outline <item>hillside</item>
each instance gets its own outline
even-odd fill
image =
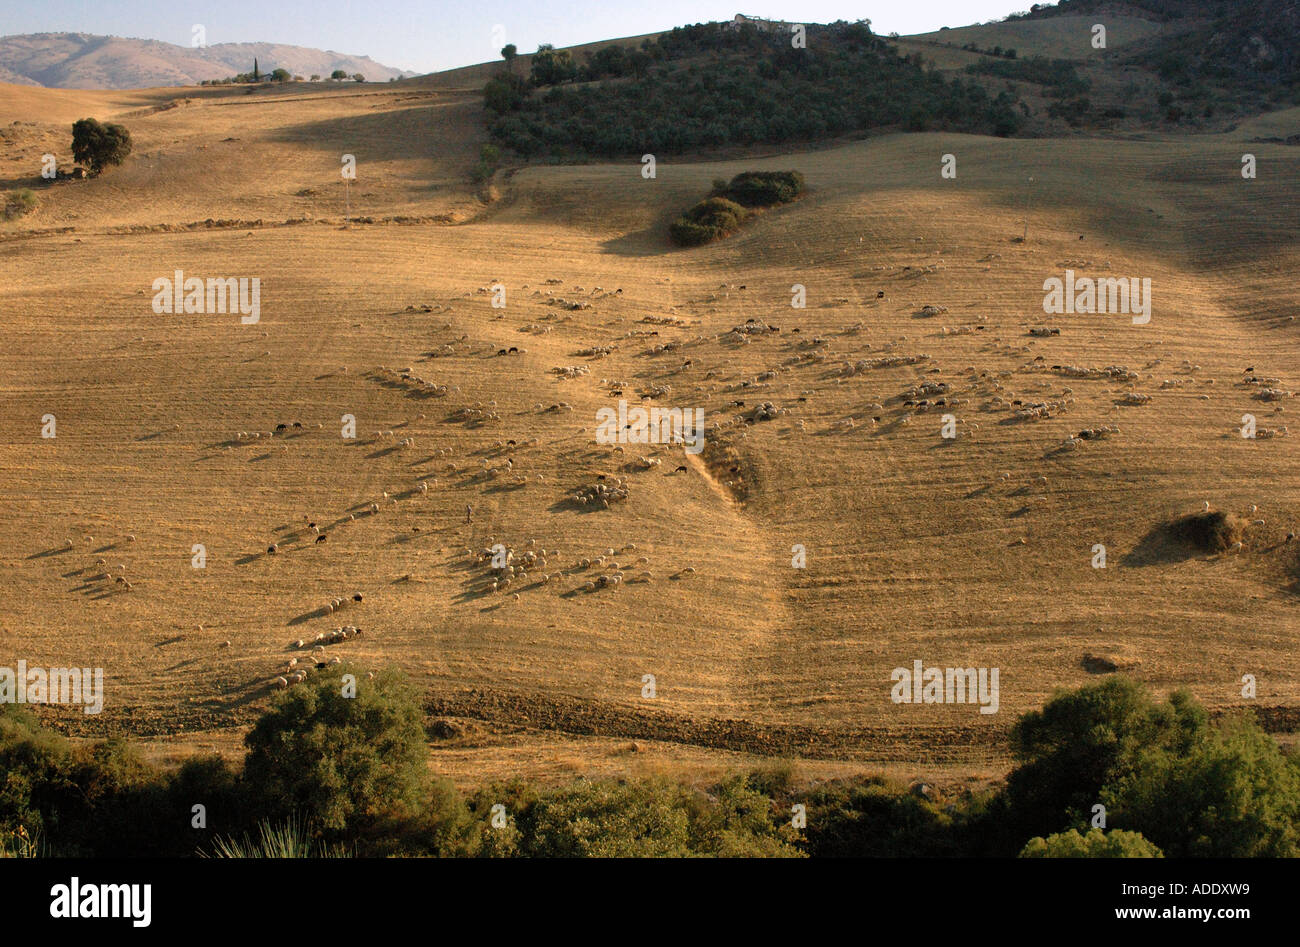
[[[1120,666],[1161,692],[1187,686],[1215,710],[1242,707],[1241,674],[1259,676],[1258,707],[1300,708],[1297,544],[1284,541],[1300,519],[1300,457],[1290,435],[1247,442],[1237,433],[1244,412],[1279,430],[1291,400],[1262,401],[1252,376],[1300,387],[1295,221],[1300,162],[1294,147],[1255,140],[1300,133],[1296,109],[1219,134],[1149,133],[1146,140],[1012,139],[957,133],[892,134],[774,157],[662,162],[650,181],[635,160],[509,169],[499,202],[483,206],[468,176],[486,136],[480,88],[439,87],[433,79],[392,85],[86,93],[6,86],[0,101],[6,144],[0,188],[32,187],[37,209],[0,227],[6,262],[0,346],[13,357],[0,394],[0,475],[8,487],[0,550],[7,586],[4,648],[35,665],[105,667],[109,698],[99,718],[50,707],[43,716],[74,734],[125,732],[152,738],[160,755],[198,746],[232,752],[301,639],[350,622],[367,635],[330,648],[367,666],[399,665],[417,681],[431,716],[458,721],[460,736],[435,743],[435,766],[464,782],[512,774],[714,771],[758,758],[798,758],[821,775],[867,765],[959,784],[1004,774],[1008,723],[1053,693]],[[749,169],[802,170],[809,193],[722,242],[685,252],[669,248],[667,224],[721,178]],[[696,458],[676,446],[595,444],[598,409],[640,399],[706,411],[709,449]],[[891,703],[890,670],[913,663],[1001,668],[1001,710]],[[1042,284],[1066,272],[1152,279],[1152,323],[1105,315],[1045,316]],[[68,122],[87,114],[128,124],[137,145],[127,163],[97,179],[43,186],[36,174],[46,149],[67,162]],[[176,272],[261,279],[260,323],[223,313],[155,314],[152,283]],[[1167,542],[1166,524],[1205,503],[1262,520],[1235,555],[1204,555]],[[496,542],[547,551],[548,567],[495,592],[476,552]],[[602,477],[629,485],[627,503],[585,511],[570,498]],[[1068,450],[1066,437],[1109,424],[1119,431]],[[357,155],[358,178],[346,192],[338,170],[341,153]],[[627,583],[587,588],[616,562]],[[1259,156],[1259,179],[1240,178],[1245,150]],[[956,155],[958,178],[940,178],[941,155]],[[959,419],[956,439],[939,437],[946,412]],[[794,283],[807,288],[807,309],[790,307]],[[57,417],[57,438],[39,437],[45,414]],[[1107,569],[1092,568],[1096,543],[1108,547]],[[343,415],[356,417],[357,439],[341,437]],[[506,308],[491,306],[493,284],[507,287]],[[656,675],[657,697],[641,697],[644,674]],[[793,546],[806,547],[807,569],[792,568]],[[1039,421],[1016,412],[1051,402]]]
[[[0,36],[0,81],[72,89],[131,89],[170,86],[189,86],[250,71],[255,57],[264,74],[283,67],[294,75],[327,77],[338,68],[350,75],[360,73],[371,81],[384,81],[412,74],[377,63],[366,56],[356,56],[289,45],[266,43],[222,43],[200,48],[185,47],[159,41],[73,33],[50,33]]]

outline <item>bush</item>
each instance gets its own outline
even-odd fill
[[[7,195],[3,209],[3,215],[6,220],[14,219],[31,212],[35,207],[37,202],[35,194],[29,189],[25,188],[12,192]]]
[[[1103,790],[1134,775],[1146,751],[1161,747],[1176,755],[1183,755],[1202,737],[1208,725],[1207,713],[1184,692],[1173,693],[1166,704],[1157,704],[1137,682],[1115,676],[1098,684],[1054,696],[1041,711],[1031,711],[1020,718],[1011,731],[1012,750],[1019,763],[1009,776],[1000,802],[1001,814],[991,820],[991,827],[1004,826],[1011,834],[1005,841],[1008,855],[1020,850],[1026,839],[1088,824],[1094,804],[1100,803]]]
[[[751,171],[736,175],[727,187],[724,196],[745,207],[767,207],[792,201],[801,193],[804,187],[804,178],[798,171],[776,172],[765,172]]]
[[[1076,830],[1031,839],[1020,853],[1020,858],[1162,858],[1163,854],[1160,849],[1145,839],[1141,833],[1117,830],[1106,832],[1094,827],[1086,835],[1082,835]]]
[[[1135,773],[1107,788],[1102,797],[1112,823],[1138,829],[1172,857],[1295,857],[1300,854],[1300,772],[1294,762],[1284,757],[1275,741],[1249,717],[1232,718],[1204,733],[1188,753],[1178,754],[1156,747],[1148,749]]]
[[[866,780],[828,783],[802,798],[808,811],[807,850],[811,857],[929,857],[961,854],[952,816],[927,799],[890,789],[879,777]]]
[[[92,118],[85,118],[74,123],[72,148],[74,159],[87,167],[92,175],[99,175],[106,167],[120,165],[132,151],[131,135],[123,126],[111,123],[103,124]]]
[[[299,812],[328,832],[337,833],[362,831],[387,819],[414,816],[429,799],[430,783],[421,711],[398,673],[386,670],[372,680],[345,664],[326,672],[315,673],[308,681],[281,694],[246,737],[245,779],[260,811],[271,818],[284,818]],[[356,678],[355,697],[343,697],[341,677],[351,674]]]
[[[1187,515],[1173,522],[1170,527],[1171,536],[1202,551],[1221,552],[1230,548],[1237,542],[1243,540],[1246,527],[1245,521],[1236,515],[1216,511]]]
[[[543,795],[521,812],[517,821],[523,833],[521,853],[537,857],[681,857],[701,855],[723,857],[798,857],[802,854],[792,844],[794,831],[787,826],[778,830],[772,819],[772,800],[750,787],[744,776],[719,784],[711,797],[666,780],[617,782],[606,780],[575,784]]]
[[[734,202],[722,197],[713,197],[700,202],[671,224],[670,235],[673,241],[681,246],[697,246],[734,233],[749,214],[747,210]]]

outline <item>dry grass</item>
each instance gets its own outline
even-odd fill
[[[1246,366],[1300,388],[1294,228],[1300,161],[1294,149],[1227,136],[1145,141],[1009,141],[950,135],[885,136],[826,151],[715,163],[678,162],[652,182],[632,163],[523,169],[484,212],[466,177],[483,139],[476,95],[396,83],[394,88],[203,94],[164,112],[142,107],[164,95],[21,91],[3,107],[34,123],[0,170],[0,188],[27,186],[43,148],[83,113],[126,123],[137,153],[102,179],[47,189],[33,215],[0,227],[6,264],[0,344],[10,357],[0,404],[6,511],[0,523],[0,564],[6,577],[4,651],[36,665],[104,666],[109,690],[104,715],[52,714],[77,732],[121,731],[222,746],[261,709],[291,641],[346,622],[365,627],[366,637],[337,647],[364,664],[400,664],[430,696],[493,688],[475,707],[485,721],[510,720],[488,746],[439,748],[434,764],[470,779],[477,772],[625,772],[650,760],[704,772],[771,753],[727,721],[761,724],[764,733],[862,733],[814,765],[990,774],[1006,763],[999,736],[1014,716],[1091,677],[1081,658],[1123,643],[1140,677],[1158,690],[1187,685],[1212,707],[1237,702],[1241,667],[1260,669],[1267,703],[1300,703],[1295,596],[1282,579],[1285,549],[1247,548],[1241,557],[1124,563],[1150,530],[1209,496],[1226,509],[1258,505],[1278,530],[1300,519],[1300,457],[1288,438],[1245,442],[1235,430],[1247,410],[1278,423],[1238,380]],[[657,448],[663,466],[627,472],[640,449],[592,446],[596,409],[615,402],[601,378],[673,389],[661,403],[707,409],[746,475],[743,505],[676,447]],[[807,176],[810,195],[716,246],[670,251],[666,223],[719,176],[796,167]],[[1042,280],[1069,267],[1082,274],[1151,277],[1156,309],[1148,327],[1114,316],[1058,316],[1059,338],[1025,336],[1041,320]],[[890,671],[917,658],[929,665],[1000,667],[1001,713],[890,703]],[[173,273],[262,278],[262,323],[245,327],[232,315],[154,315],[151,282]],[[612,713],[669,712],[681,737],[646,754],[617,752],[628,740],[585,730],[566,738],[558,698],[580,698]],[[468,556],[490,539],[557,549],[553,581],[487,594]],[[592,573],[572,565],[633,542],[656,580],[570,595]],[[564,506],[565,486],[601,474],[630,480],[629,502],[588,515]],[[938,379],[960,400],[958,439],[939,438],[940,412],[912,414],[907,389]],[[1032,423],[1006,423],[1013,400],[1061,399],[1072,388],[1067,414]],[[838,377],[837,365],[887,354],[929,354],[930,360]],[[1137,382],[1060,377],[1052,364],[1134,369]],[[376,222],[344,225],[340,154],[358,155],[351,212]],[[450,388],[434,398],[375,372],[405,366]],[[783,329],[745,345],[719,338],[754,315]],[[1066,436],[1107,422],[1123,433],[1061,453]],[[495,401],[500,420],[477,425],[449,420],[457,409]],[[125,567],[132,592],[97,579],[100,558]],[[752,426],[735,419],[762,400],[789,412]],[[304,428],[254,442],[234,438],[297,419]],[[1245,183],[1237,170],[1247,146],[1267,172]],[[321,606],[357,590],[365,601],[328,616]],[[504,311],[478,290],[499,280],[509,288]],[[939,155],[958,155],[959,179],[940,180]],[[564,381],[550,369],[581,362],[592,374]],[[525,694],[538,708],[520,720],[518,704],[491,694]],[[1129,388],[1153,396],[1142,408],[1116,405]],[[585,310],[560,310],[545,293],[591,302]],[[38,437],[43,414],[57,415],[58,439]],[[807,309],[789,308],[794,282],[808,287]],[[1095,543],[1112,551],[1107,570],[1090,567]],[[341,415],[357,417],[358,440],[340,438]],[[207,569],[191,569],[192,544],[207,545]],[[792,545],[807,547],[808,569],[791,569]],[[573,354],[596,344],[615,350],[597,361]],[[330,535],[323,545],[304,534],[308,518]],[[658,680],[654,702],[640,697],[646,673]],[[928,303],[949,309],[934,319],[913,318]],[[212,217],[242,224],[180,229]],[[681,319],[681,327],[644,323],[646,315]]]

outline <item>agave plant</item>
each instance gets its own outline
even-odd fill
[[[209,857],[226,858],[340,858],[351,857],[351,852],[343,845],[331,846],[312,838],[310,825],[302,821],[296,814],[281,823],[276,823],[266,820],[259,822],[257,840],[250,838],[247,834],[241,839],[218,837],[214,842],[214,854]]]

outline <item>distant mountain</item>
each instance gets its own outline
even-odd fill
[[[196,49],[159,41],[75,33],[44,33],[0,37],[0,82],[78,89],[118,89],[194,85],[203,80],[224,78],[252,70],[255,56],[260,70],[266,74],[279,67],[308,79],[313,74],[326,77],[339,68],[349,75],[360,73],[369,81],[384,81],[416,74],[383,65],[367,57],[274,43],[223,43]]]

